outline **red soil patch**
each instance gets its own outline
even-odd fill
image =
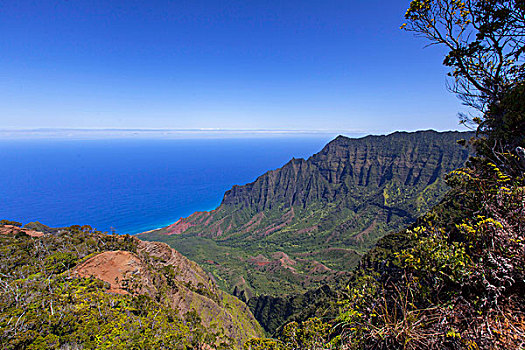
[[[270,260],[261,254],[255,257],[252,257],[246,260],[256,266],[263,267],[267,267],[273,270],[277,269],[282,268],[288,269],[295,273],[296,269],[292,266],[297,262],[290,258],[286,253],[282,252],[277,252],[272,254],[272,259],[276,260]]]
[[[214,214],[218,212],[217,209],[210,212],[196,212],[186,218],[181,218],[176,222],[170,225],[165,228],[163,234],[167,235],[182,234],[190,228],[198,225],[202,225],[207,226],[211,224],[214,218]],[[221,224],[224,219],[212,225],[211,230],[216,232],[217,237],[222,234],[222,230],[217,224]]]
[[[277,252],[273,254],[272,253],[272,258],[277,259],[281,264],[281,265],[285,267],[289,267],[291,265],[295,265],[297,262],[290,258],[286,253],[282,252]]]
[[[200,221],[199,223],[204,225],[206,226],[210,224],[213,220],[214,218],[214,214],[219,212],[220,209],[216,209],[209,212],[202,212],[201,215]],[[207,219],[204,221],[205,217]]]
[[[376,227],[377,223],[377,217],[371,224],[370,226],[363,231],[359,233],[353,237],[357,242],[363,241],[364,237],[369,235],[370,232]]]
[[[32,230],[26,229],[11,225],[3,225],[5,226],[0,226],[0,234],[5,235],[15,235],[19,233],[24,233],[29,236],[34,237],[40,237],[44,236],[44,233]]]
[[[258,255],[258,256],[248,259],[247,261],[255,265],[260,266],[265,266],[270,264],[272,262],[265,257],[261,254]]]
[[[297,231],[297,234],[302,234],[309,233],[318,229],[318,225],[316,225],[314,226],[305,228]]]
[[[284,219],[284,222],[276,226],[272,227],[272,226],[267,229],[264,233],[266,236],[285,227],[289,224],[291,223],[295,216],[294,210],[292,206],[291,210],[282,216],[282,219]]]
[[[81,277],[94,277],[110,284],[110,288],[108,292],[119,294],[129,294],[128,289],[128,282],[135,276],[140,277],[141,272],[144,268],[140,259],[132,253],[125,251],[107,251],[99,254],[89,259],[75,268],[74,273]]]
[[[286,253],[282,252],[277,252],[273,254],[272,253],[272,258],[277,259],[279,259],[277,261],[281,267],[291,270],[292,272],[296,272],[296,269],[291,265],[295,265],[298,263],[297,262],[289,257]]]
[[[176,222],[166,227],[166,232],[163,234],[168,235],[181,234],[194,225],[193,223],[186,221],[190,218],[181,218]]]
[[[242,231],[243,233],[247,233],[251,231],[253,228],[258,226],[261,222],[265,216],[263,212],[261,212],[252,217],[250,221],[243,226],[243,230]]]
[[[329,272],[334,271],[323,264],[317,261],[313,261],[314,267],[310,270],[312,274],[313,273],[318,273]]]
[[[209,231],[217,237],[221,236],[223,233],[222,227],[221,226],[225,220],[226,218],[226,217],[219,220],[219,221],[215,223],[210,227]]]

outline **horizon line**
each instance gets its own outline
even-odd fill
[[[271,133],[275,132],[292,133],[323,133],[346,132],[354,132],[363,133],[367,131],[356,129],[341,129],[337,130],[331,129],[241,129],[219,128],[114,128],[110,127],[100,128],[53,128],[44,127],[40,128],[1,128],[0,132],[42,132],[65,131],[117,131],[140,132],[267,132]]]
[[[152,128],[50,128],[34,128],[30,129],[0,129],[0,140],[46,140],[86,140],[119,139],[208,139],[247,138],[304,137],[317,137],[334,138],[338,136],[344,136],[353,138],[371,135],[386,135],[397,132],[438,131],[436,132],[457,131],[461,130],[438,130],[434,129],[402,130],[375,130],[343,129],[336,130],[330,129],[238,129],[216,128],[192,128],[184,129]]]

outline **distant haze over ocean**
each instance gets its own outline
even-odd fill
[[[243,184],[253,181],[265,172],[280,167],[293,157],[307,157],[321,150],[333,135],[324,134],[262,137],[262,132],[259,138],[152,139],[72,140],[57,139],[9,140],[4,134],[0,139],[0,162],[2,169],[0,176],[0,218],[24,222],[39,221],[47,225],[57,227],[78,224],[88,224],[100,230],[107,231],[113,228],[119,233],[136,233],[167,225],[196,211],[213,209],[220,204],[224,192],[236,184]]]
[[[296,129],[290,130],[278,129],[280,130],[257,129],[219,129],[215,128],[199,129],[120,129],[110,128],[88,129],[44,128],[36,128],[32,129],[0,129],[0,140],[31,140],[40,139],[83,140],[108,139],[217,139],[240,138],[288,138],[292,137],[299,138],[320,138],[331,139],[340,134],[351,136],[365,136],[364,132],[357,130],[302,130]]]

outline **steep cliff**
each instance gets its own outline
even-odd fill
[[[221,206],[210,212],[198,212],[163,229],[144,235],[144,239],[163,240],[212,271],[226,288],[246,291],[239,293],[248,295],[261,293],[280,294],[284,292],[302,292],[311,287],[334,282],[358,263],[359,257],[387,233],[401,228],[412,222],[440,200],[447,189],[442,179],[444,174],[464,164],[468,156],[468,151],[456,144],[457,140],[470,138],[470,133],[422,131],[412,133],[398,132],[385,136],[372,136],[356,139],[339,136],[307,160],[293,159],[281,168],[266,173],[253,182],[242,186],[235,186],[225,193]],[[196,243],[214,248],[215,252],[211,253],[195,247]]]

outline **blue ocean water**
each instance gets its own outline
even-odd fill
[[[235,184],[244,184],[254,180],[266,171],[280,167],[293,157],[305,158],[320,150],[330,140],[326,137],[305,138],[211,139],[173,140],[102,140],[80,141],[50,140],[23,140],[0,141],[0,219],[8,219],[23,222],[39,221],[49,226],[58,227],[76,224],[88,224],[102,231],[114,230],[118,233],[137,233],[167,225],[196,211],[211,210],[219,205],[225,191]]]

